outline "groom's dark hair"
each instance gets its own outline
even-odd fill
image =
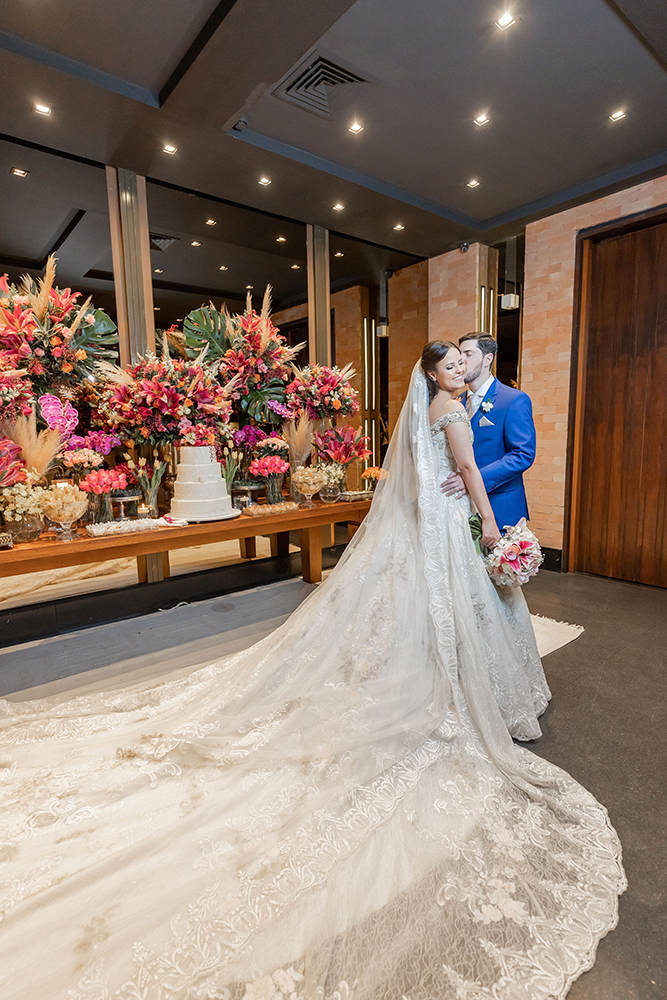
[[[498,345],[496,340],[488,334],[480,332],[471,332],[461,337],[458,342],[460,347],[465,341],[476,340],[479,348],[484,356],[491,354],[495,360],[498,350]]]

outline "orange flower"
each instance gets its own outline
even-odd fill
[[[332,404],[333,408],[337,410],[341,408],[341,403],[338,399],[334,399]]]
[[[148,437],[150,432],[149,432],[148,428],[144,427],[141,428],[141,433],[144,438]]]
[[[51,345],[53,346],[57,346],[61,344],[62,343],[61,338],[57,336],[53,336],[50,341]]]
[[[66,362],[61,365],[61,369],[63,372],[68,373],[72,371],[73,369],[73,365],[67,362]]]
[[[87,358],[87,354],[85,350],[81,348],[75,352],[75,356],[77,360],[83,360]]]

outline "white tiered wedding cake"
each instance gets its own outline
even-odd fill
[[[216,461],[214,449],[208,446],[183,446],[180,451],[181,459],[177,467],[177,476],[174,486],[174,495],[171,505],[171,515],[190,521],[203,521],[220,519],[231,516],[234,512],[221,471],[220,463]]]

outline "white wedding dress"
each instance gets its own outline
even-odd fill
[[[573,979],[592,965],[599,939],[617,922],[617,896],[625,887],[618,840],[603,807],[567,774],[512,742],[500,711],[518,735],[532,735],[547,695],[521,595],[497,595],[474,554],[464,502],[445,498],[439,491],[440,462],[448,460],[443,426],[429,428],[426,380],[416,368],[372,510],[330,578],[272,635],[246,651],[172,679],[78,698],[0,704],[1,855],[0,884],[0,994],[4,1000],[498,1000],[562,999]]]

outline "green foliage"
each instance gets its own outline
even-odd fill
[[[211,362],[220,360],[230,345],[227,335],[227,325],[225,313],[216,310],[211,303],[208,307],[202,307],[189,313],[185,318],[183,328],[188,355],[193,358],[201,351],[204,346],[208,345],[207,361]]]
[[[266,423],[279,424],[285,419],[267,407],[269,401],[284,403],[284,383],[278,379],[274,379],[261,389],[250,389],[247,396],[242,396],[238,403],[241,409],[247,413],[248,417],[259,423]]]

